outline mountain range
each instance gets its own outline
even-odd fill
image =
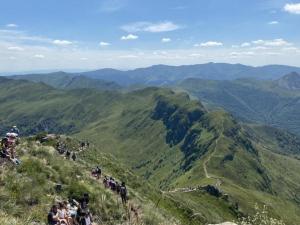
[[[46,83],[50,82],[47,78],[51,77],[62,78],[78,76],[82,75],[89,78],[98,79],[104,81],[114,82],[122,86],[128,86],[136,84],[141,84],[149,86],[153,85],[158,86],[175,83],[189,78],[194,78],[214,80],[231,80],[243,78],[268,79],[277,79],[284,75],[292,72],[296,72],[300,73],[300,68],[296,67],[280,65],[271,65],[258,67],[248,66],[240,64],[212,63],[206,64],[178,66],[157,65],[145,68],[140,68],[132,70],[123,71],[112,69],[102,69],[88,72],[74,73],[65,73],[61,72],[48,74],[36,74],[16,76],[12,78],[20,78],[35,81],[42,81]]]
[[[30,135],[45,131],[51,133],[65,134],[77,139],[88,139],[96,148],[86,157],[95,163],[106,154],[112,158],[114,164],[121,165],[132,172],[130,183],[135,177],[155,188],[151,191],[140,191],[138,195],[152,195],[156,191],[161,194],[162,201],[157,203],[166,213],[183,224],[199,224],[218,223],[229,220],[235,220],[238,216],[252,213],[255,204],[268,206],[272,215],[282,219],[289,225],[297,225],[300,221],[300,201],[299,190],[300,178],[299,174],[300,140],[297,136],[274,128],[257,124],[242,124],[233,116],[222,110],[212,110],[200,101],[191,99],[188,94],[178,92],[165,88],[152,87],[123,93],[115,90],[101,90],[93,88],[74,89],[56,88],[41,83],[0,78],[0,116],[2,133],[13,124],[17,124],[24,135]],[[33,153],[34,157],[47,154],[44,151]],[[200,79],[199,83],[193,82],[198,89],[198,84],[203,84]],[[134,183],[129,184],[131,188],[135,188]],[[217,81],[209,81],[215,85]],[[203,85],[209,89],[209,85]]]
[[[182,81],[178,86],[189,93],[207,104],[207,107],[213,107],[211,108],[221,107],[235,115],[237,117],[244,121],[249,122],[261,123],[285,129],[296,134],[300,134],[300,127],[299,114],[300,110],[299,101],[300,94],[299,83],[300,75],[294,72],[275,80],[265,80],[243,79],[228,81],[218,81],[197,79],[193,78]]]

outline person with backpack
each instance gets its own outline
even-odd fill
[[[125,183],[126,182],[122,182],[120,189],[120,194],[122,201],[123,204],[127,204],[127,189]]]
[[[95,174],[98,180],[99,179],[100,179],[102,172],[101,168],[98,166],[97,166],[95,170]]]

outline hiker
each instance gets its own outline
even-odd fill
[[[58,210],[56,205],[53,205],[51,208],[49,213],[48,214],[47,221],[48,219],[48,225],[59,225],[60,223],[58,216]]]
[[[120,194],[121,184],[120,186],[119,182],[116,181],[116,191],[118,195]]]
[[[89,148],[90,144],[87,140],[86,144],[87,148]]]
[[[127,202],[127,189],[125,183],[126,182],[122,182],[120,190],[120,194],[122,201],[123,204],[126,204]]]
[[[89,194],[88,193],[84,193],[83,197],[80,199],[80,203],[81,209],[85,209],[84,210],[88,208],[89,200]]]
[[[80,225],[92,225],[92,217],[90,212],[88,210],[86,213],[85,211],[84,218],[81,220]]]
[[[109,187],[110,187],[112,191],[116,191],[116,184],[114,178],[110,177],[109,183]]]
[[[68,149],[66,152],[66,159],[70,159],[71,153]]]
[[[77,157],[75,152],[73,152],[72,156],[72,160],[75,161],[76,161]]]
[[[116,182],[114,179],[111,183],[111,190],[114,192],[116,192]]]
[[[18,134],[16,135],[19,136],[20,132],[18,128],[16,127],[18,126],[13,126],[10,131],[12,133]]]
[[[9,157],[8,146],[8,138],[6,137],[2,139],[1,142],[1,157],[4,158],[9,158],[10,156]]]
[[[6,135],[6,139],[2,140],[4,141],[3,144],[5,147],[4,153],[8,159],[12,161],[14,164],[19,165],[20,163],[20,162],[16,157],[16,153],[15,149],[17,144],[17,134],[13,133],[7,133]]]
[[[100,179],[102,172],[102,171],[98,165],[95,170],[95,174],[98,180],[99,179]]]
[[[103,180],[104,187],[107,188],[109,187],[109,181],[107,176],[105,176]]]
[[[80,144],[80,149],[83,150],[84,150],[85,144],[86,143],[82,141]]]
[[[59,202],[59,206],[57,210],[58,214],[58,218],[60,223],[64,223],[68,225],[70,225],[69,220],[68,213],[66,207],[63,202]]]

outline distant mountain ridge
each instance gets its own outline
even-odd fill
[[[6,78],[8,78],[18,80],[25,80],[32,81],[37,83],[41,82],[56,88],[63,89],[75,89],[86,88],[90,89],[109,90],[116,90],[121,89],[121,86],[114,82],[102,80],[100,79],[93,79],[79,74],[75,74],[67,73],[62,71],[58,71],[60,72],[56,72],[47,74],[38,74],[20,75],[10,76]]]
[[[300,133],[300,122],[299,118],[300,108],[300,75],[295,72],[288,74],[277,80],[267,80],[241,79],[230,81],[202,80],[204,79],[190,78],[179,83],[177,87],[186,91],[195,97],[206,103],[208,107],[215,108],[221,107],[243,120],[248,122],[261,123],[272,126],[282,128],[299,135]]]
[[[77,73],[67,73],[61,72],[46,74],[36,74],[16,76],[12,76],[12,78],[18,78],[22,76],[23,79],[33,80],[40,79],[40,76],[44,77],[45,76],[50,78],[59,74],[64,77],[72,77],[81,75],[89,78],[112,82],[116,83],[123,86],[128,86],[138,84],[161,86],[167,84],[173,84],[188,78],[194,78],[216,80],[231,80],[243,78],[268,79],[274,80],[280,78],[282,75],[294,72],[300,73],[300,68],[298,67],[279,65],[270,65],[258,67],[248,66],[240,64],[212,63],[207,63],[205,64],[187,65],[179,66],[155,65],[150,67],[134,69],[134,70],[123,71],[109,68],[92,71]]]
[[[300,88],[300,74],[295,72],[293,72],[286,75],[278,80],[278,84],[280,87],[292,90],[299,90]]]

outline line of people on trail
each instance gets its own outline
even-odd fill
[[[1,140],[1,158],[4,158],[9,160],[15,164],[19,166],[20,162],[16,155],[16,147],[19,143],[19,138],[20,132],[17,126],[13,126],[7,134],[6,132],[6,136]]]
[[[65,158],[68,159],[73,159],[71,160],[76,161],[77,157],[74,148],[73,151],[70,150],[65,143],[59,142],[57,142],[56,147],[56,149],[60,155],[65,155]]]
[[[71,199],[67,201],[59,202],[59,203],[52,206],[49,212],[47,217],[48,223],[48,225],[92,225],[93,221],[92,215],[89,209],[89,196],[86,192],[82,198],[77,201],[78,200],[72,199]]]
[[[127,189],[125,183],[126,182],[121,182],[121,183],[117,181],[112,177],[108,178],[107,176],[104,176],[103,180],[103,184],[105,188],[109,189],[119,195],[120,195],[121,199],[123,204],[127,204],[128,198]],[[98,165],[96,168],[92,169],[92,173],[91,171],[92,176],[99,180],[101,178],[102,172],[101,168]]]
[[[111,190],[119,195],[120,195],[121,199],[123,204],[127,204],[128,197],[127,196],[127,189],[124,181],[120,183],[113,178],[112,177],[108,178],[106,175],[103,180],[104,187],[106,188],[110,188]]]

